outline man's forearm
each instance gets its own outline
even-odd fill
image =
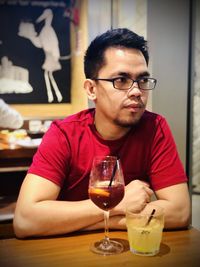
[[[89,200],[72,202],[48,200],[35,203],[30,210],[27,206],[22,215],[16,209],[16,213],[15,211],[14,226],[15,232],[18,237],[23,238],[29,236],[44,236],[49,235],[64,234],[70,232],[76,231],[103,220],[103,212],[98,208]]]
[[[126,229],[126,223],[125,216],[123,215],[114,215],[116,216],[111,216],[109,219],[109,229],[119,229],[123,230]],[[94,224],[92,224],[80,230],[86,231],[89,230],[93,230],[104,229],[105,225],[104,220],[100,221]]]
[[[185,205],[181,207],[177,206],[173,203],[167,200],[154,200],[156,201],[152,201],[154,204],[159,206],[163,208],[165,221],[165,229],[173,229],[184,228],[188,227],[188,226],[190,222],[190,218],[189,213],[190,215],[190,209],[188,205]],[[109,221],[109,228],[112,229],[126,229],[126,220],[125,215],[113,215],[115,216],[110,216]],[[103,229],[104,227],[104,222],[103,220],[97,223],[93,224],[92,224],[83,229],[84,230],[90,230]]]

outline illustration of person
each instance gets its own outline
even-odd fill
[[[45,59],[42,68],[44,71],[44,77],[47,91],[48,101],[50,104],[54,99],[52,88],[54,91],[58,102],[61,102],[63,98],[61,93],[55,80],[53,76],[53,72],[62,69],[61,65],[59,61],[60,57],[59,44],[57,36],[55,31],[51,24],[53,19],[53,13],[51,9],[45,9],[43,13],[37,18],[36,23],[41,23],[44,19],[45,23],[39,34],[35,31],[34,23],[26,22],[21,22],[19,26],[19,30],[18,35],[25,38],[29,39],[37,48],[42,48],[45,55]]]

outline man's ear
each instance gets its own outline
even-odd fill
[[[84,88],[86,91],[88,98],[93,101],[96,100],[96,88],[95,81],[94,81],[90,79],[86,79],[84,83]]]

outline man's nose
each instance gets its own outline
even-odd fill
[[[127,93],[129,97],[134,96],[136,97],[141,96],[142,93],[141,92],[140,88],[138,87],[138,83],[136,82],[134,82],[132,86],[128,91],[128,93]]]

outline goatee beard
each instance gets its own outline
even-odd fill
[[[117,119],[114,120],[114,123],[119,126],[123,128],[131,128],[136,125],[137,125],[141,118],[142,117],[138,118],[135,120],[131,122],[125,121],[124,119],[124,121]]]

